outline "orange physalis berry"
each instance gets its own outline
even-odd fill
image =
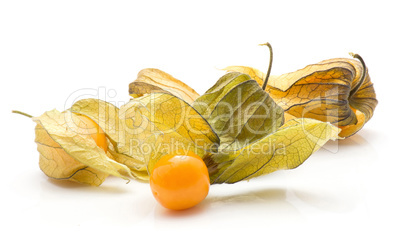
[[[190,152],[186,155],[165,155],[156,163],[150,177],[150,184],[152,192],[156,200],[163,206],[169,209],[176,210],[180,210],[190,208],[201,202],[207,195],[209,191],[210,181],[207,167],[201,158],[194,153]]]

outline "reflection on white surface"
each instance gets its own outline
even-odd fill
[[[149,190],[147,184],[140,183],[136,183],[134,188],[133,184],[125,184],[125,181],[111,176],[101,187],[94,187],[81,185],[73,182],[62,182],[51,180],[41,182],[40,209],[40,214],[41,220],[44,224],[90,226],[102,225],[115,226],[124,226],[136,223],[143,220],[146,216],[154,203],[151,198],[147,199]]]

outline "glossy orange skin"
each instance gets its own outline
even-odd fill
[[[166,208],[174,210],[181,210],[193,207],[202,201],[208,195],[210,183],[208,170],[202,159],[194,153],[190,153],[186,155],[178,155],[174,156],[170,155],[166,155],[159,160],[152,171],[150,178],[150,184],[152,192],[155,198],[160,204]]]
[[[107,142],[106,135],[102,129],[100,128],[98,124],[88,117],[83,115],[78,115],[78,116],[82,122],[83,121],[85,125],[85,128],[87,128],[90,134],[91,138],[93,138],[98,147],[99,147],[105,151],[106,153],[107,151]]]

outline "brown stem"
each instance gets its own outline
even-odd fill
[[[262,86],[262,89],[265,91],[267,85],[271,70],[272,66],[273,58],[273,52],[272,47],[268,41],[267,43],[263,44],[259,44],[262,46],[266,46],[264,45],[268,46],[270,53],[270,60],[266,76],[264,82]]]
[[[12,113],[14,113],[22,115],[27,117],[32,118],[33,116],[23,112],[15,110],[12,110]]]
[[[349,53],[353,58],[357,58],[362,64],[363,68],[363,72],[359,80],[358,84],[354,87],[353,88],[350,92],[349,98],[351,98],[359,89],[362,85],[364,81],[366,74],[366,67],[365,63],[363,59],[359,54]]]

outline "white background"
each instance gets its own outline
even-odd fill
[[[130,239],[159,237],[214,238],[315,239],[349,239],[364,238],[401,239],[401,195],[402,171],[400,114],[401,82],[401,22],[400,5],[395,1],[199,1],[195,2],[157,1],[81,1],[0,1],[0,15],[1,143],[1,214],[2,224],[0,234],[12,239],[39,236],[43,239],[66,238],[72,239],[108,237]],[[72,183],[59,183],[48,179],[39,169],[34,133],[34,124],[30,119],[10,113],[13,108],[36,116],[54,108],[64,110],[78,97],[88,97],[98,92],[100,97],[119,105],[128,100],[128,85],[142,68],[151,67],[162,69],[191,86],[202,94],[224,73],[218,69],[230,65],[249,65],[265,71],[269,57],[267,48],[257,45],[268,41],[274,47],[274,60],[272,74],[276,75],[296,70],[325,59],[340,57],[349,57],[348,52],[359,53],[365,60],[379,100],[379,104],[372,119],[359,134],[345,140],[328,144],[295,170],[283,171],[238,184],[212,186],[206,200],[195,208],[182,212],[170,212],[159,206],[152,197],[148,184],[110,178],[99,188],[83,186]]]

